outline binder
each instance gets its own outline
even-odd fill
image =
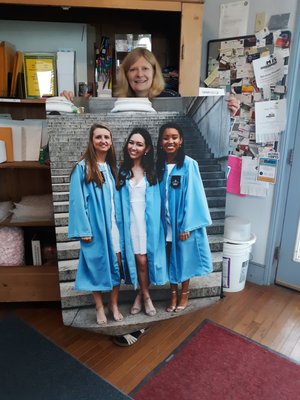
[[[16,50],[14,45],[6,41],[2,41],[0,44],[0,67],[1,65],[0,72],[0,97],[7,97],[10,93],[10,89],[13,71],[14,65],[14,61]]]
[[[12,161],[14,160],[13,155],[13,148],[12,129],[9,127],[0,127],[0,140],[4,141],[6,150],[7,161]]]
[[[36,266],[40,266],[42,265],[41,248],[41,244],[39,239],[37,235],[35,234],[32,238],[31,243],[32,253],[33,265]]]
[[[23,96],[18,96],[18,98],[24,98],[25,96],[24,90],[22,87],[22,79],[23,81],[23,86],[24,84],[24,56],[23,52],[19,51],[17,51],[15,55],[14,62],[11,84],[10,93],[10,97],[16,97],[17,92],[18,90],[18,94],[23,94]]]

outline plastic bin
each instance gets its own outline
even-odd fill
[[[256,240],[256,236],[252,233],[250,233],[250,222],[245,219],[234,217],[227,217],[225,220],[223,253],[223,290],[229,292],[235,292],[243,290],[245,286],[248,268],[252,245]]]

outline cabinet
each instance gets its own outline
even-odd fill
[[[115,33],[135,33],[144,28],[140,33],[151,33],[155,30],[153,37],[153,50],[161,65],[165,65],[166,53],[170,51],[171,46],[176,60],[176,65],[179,69],[179,91],[182,96],[197,96],[199,92],[202,36],[202,22],[204,10],[204,0],[191,0],[187,1],[173,0],[135,0],[128,2],[117,0],[90,0],[86,1],[80,0],[38,0],[0,0],[0,11],[1,19],[12,19],[64,22],[83,22],[95,25],[98,36],[105,35],[113,38]],[[88,65],[93,67],[88,72],[88,80],[93,81],[94,72],[93,63],[93,58],[89,56],[89,52],[93,52],[93,42],[88,49]],[[159,42],[163,42],[167,35],[169,37],[162,50]],[[148,16],[141,19],[141,12]],[[175,15],[179,17],[175,20],[171,17]]]
[[[54,225],[54,218],[42,222],[30,221],[15,223],[11,222],[11,217],[9,217],[0,223],[0,226],[12,227],[16,226],[21,227],[24,233],[25,249],[25,265],[7,266],[0,266],[0,302],[35,301],[57,301],[60,299],[58,275],[58,269],[56,260],[47,263],[41,266],[33,266],[30,251],[26,251],[30,245],[33,233],[46,234],[55,244]],[[0,201],[6,201],[10,200],[16,202],[20,201],[22,196],[47,194],[51,193],[51,179],[49,166],[39,164],[39,162],[25,161],[23,162],[6,162],[0,164]],[[30,101],[26,100],[22,100],[19,102],[14,102],[0,101],[0,113],[10,113],[13,119],[36,118],[40,119],[45,118],[45,100]]]

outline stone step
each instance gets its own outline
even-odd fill
[[[64,260],[67,255],[68,250],[72,250],[72,254],[75,249],[73,245],[69,245],[70,249],[66,246],[61,245],[59,244],[67,243],[71,243],[73,244],[75,242],[74,240],[70,240],[68,237],[68,226],[56,226],[55,230],[56,234],[56,238],[58,246],[59,251],[63,252],[59,257],[60,260],[62,256]],[[209,242],[211,237],[217,236],[219,235],[220,236],[219,240],[221,240],[221,235],[223,235],[224,231],[224,220],[219,219],[221,220],[217,220],[213,221],[212,225],[211,225],[207,227],[207,231]],[[79,250],[79,245],[80,241],[75,241],[79,244],[75,247]]]
[[[212,158],[206,158],[196,157],[192,157],[198,162],[199,166],[214,165],[219,165],[218,161],[216,159]]]
[[[225,175],[224,171],[222,171],[219,164],[210,165],[204,164],[200,166],[200,170],[202,179],[208,179],[206,180],[213,179],[223,179]],[[51,168],[52,182],[55,183],[68,183],[69,181],[70,169],[59,169],[53,168],[52,170]]]
[[[106,325],[101,326],[96,323],[95,306],[93,305],[89,307],[79,308],[76,307],[62,310],[62,316],[64,325],[70,326],[112,336],[119,335],[124,335],[128,333],[133,332],[146,327],[150,327],[156,322],[175,318],[206,308],[214,306],[218,302],[220,301],[220,296],[213,296],[213,297],[190,299],[188,307],[183,311],[179,313],[169,313],[165,311],[166,307],[166,301],[156,301],[155,305],[157,313],[154,317],[150,317],[142,312],[135,315],[130,315],[130,308],[133,303],[124,303],[119,305],[120,310],[124,317],[123,321],[118,322],[113,320],[106,307],[106,314],[108,317],[108,321]]]
[[[224,197],[225,199],[226,193],[226,188],[224,187],[204,187],[207,198],[218,197]],[[53,201],[56,202],[61,202],[68,201],[69,199],[69,191],[55,191],[57,192],[53,192]]]
[[[57,254],[58,260],[63,260],[78,259],[79,255],[80,243],[78,240],[70,240],[72,241],[67,241],[63,242],[57,241]],[[215,252],[222,251],[223,247],[223,234],[214,234],[208,236],[209,243],[211,252]],[[61,235],[66,235],[66,233],[65,233]],[[60,228],[55,228],[58,229]]]
[[[68,201],[69,199],[69,191],[63,192],[64,191],[60,192],[59,191],[55,192],[53,190],[53,201],[56,202],[61,202]]]
[[[224,187],[204,187],[205,191],[207,197],[226,197],[226,188]]]
[[[70,179],[70,177],[69,175],[65,175],[61,174],[63,175],[52,175],[51,179],[52,181],[52,185],[61,184],[69,183]]]
[[[195,149],[201,152],[205,151],[206,152],[210,152],[210,150],[206,142],[200,140],[194,139],[187,143],[186,140],[184,144],[185,153],[188,155],[192,154]]]
[[[55,167],[51,166],[51,174],[52,180],[55,177],[60,177],[62,176],[69,177],[71,170],[69,168],[65,169],[53,168]]]
[[[223,197],[208,197],[207,199],[209,208],[216,208],[220,207],[224,208],[226,204],[226,200],[225,196]],[[60,201],[54,200],[53,204],[54,212],[55,213],[64,213],[68,212],[68,210],[69,202],[65,200],[66,201]]]
[[[54,214],[55,224],[57,227],[66,226],[68,225],[68,216],[69,216],[68,212],[63,212],[59,213],[56,213]],[[218,208],[212,208],[210,209],[210,213],[212,220],[224,219],[225,217],[225,208],[220,207]]]
[[[218,164],[211,165],[207,164],[203,163],[205,164],[199,164],[199,168],[201,176],[203,172],[221,172],[221,166]]]
[[[56,201],[53,201],[53,205],[54,213],[64,213],[68,212],[69,204],[69,202],[67,201],[60,202]]]
[[[216,197],[207,197],[207,200],[209,208],[216,207],[225,207],[226,203],[226,198],[225,196],[219,197],[220,196]]]
[[[52,157],[51,162],[54,168],[57,169],[67,170],[71,171],[73,167],[78,160],[78,154],[74,159],[68,160],[66,156],[62,162],[60,157],[59,161],[54,159],[56,158]],[[213,157],[213,155],[205,153],[201,154],[197,153],[197,155],[193,157],[199,164],[200,166],[215,165],[219,165],[217,160]]]
[[[207,159],[214,159],[214,157],[213,153],[210,152],[210,150],[201,150],[197,148],[199,147],[196,147],[192,150],[186,151],[186,154],[192,158],[196,160]]]
[[[221,179],[222,181],[225,177],[225,175],[224,171],[208,171],[206,172],[202,170],[201,172],[201,176],[203,181],[206,180],[216,180]],[[226,182],[226,179],[225,180]]]
[[[226,187],[226,179],[213,179],[211,178],[207,179],[203,179],[203,175],[202,177],[203,184],[205,188],[210,187]],[[200,174],[202,175],[204,174]]]
[[[217,207],[215,208],[210,208],[210,213],[212,220],[220,219],[224,219],[225,217],[225,208],[223,207]]]
[[[58,183],[53,183],[52,181],[52,189],[53,193],[60,192],[65,192],[69,191],[70,184],[68,182]]]
[[[78,259],[68,259],[66,260],[62,260],[58,261],[59,277],[60,282],[76,281],[75,280],[78,262]],[[218,272],[222,271],[223,259],[223,253],[221,252],[213,252],[212,254],[213,270],[214,272]]]
[[[56,227],[68,226],[68,221],[69,215],[66,211],[65,213],[58,213],[54,214],[55,224]]]
[[[216,220],[213,220],[211,225],[207,227],[207,234],[210,235],[219,234],[223,234],[224,232],[224,219],[220,219]]]
[[[190,280],[189,291],[189,299],[217,296],[221,296],[221,286],[222,272],[214,272],[206,276],[200,277],[195,277]],[[62,309],[69,308],[90,306],[94,304],[93,296],[91,292],[83,291],[76,291],[74,288],[74,282],[70,281],[66,282],[61,282],[60,285],[61,301]],[[154,302],[163,300],[168,301],[170,296],[170,285],[167,284],[163,286],[154,286],[150,285],[149,289],[150,289],[152,299]],[[131,303],[135,300],[136,292],[131,285],[127,285],[121,284],[119,294],[119,303]],[[102,295],[105,303],[109,302],[109,292],[103,292]]]
[[[204,180],[202,176],[204,188],[205,187],[225,187],[226,185],[226,179],[216,179],[212,177],[209,177],[205,179]],[[53,183],[54,179],[52,181],[52,189],[53,193],[60,192],[68,192],[70,186],[69,182],[59,182]],[[56,179],[60,177],[56,177],[55,180],[58,180]],[[203,175],[203,174],[204,173],[200,174]]]

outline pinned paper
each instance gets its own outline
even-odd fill
[[[213,82],[215,79],[219,77],[219,72],[218,67],[214,69],[204,81],[204,83],[208,86],[210,86]]]
[[[248,195],[265,197],[267,196],[268,186],[269,184],[266,182],[261,182],[257,180],[258,170],[257,159],[249,156],[243,156],[242,159],[241,185],[241,193]]]
[[[255,34],[257,39],[258,40],[260,41],[266,37],[270,33],[268,28],[266,27],[264,27],[264,28],[260,30],[260,31]]]
[[[284,60],[279,54],[275,55],[271,54],[270,57],[264,57],[254,60],[252,64],[253,66],[256,82],[257,87],[261,88],[269,86],[275,84],[283,78],[284,72]]]
[[[259,102],[255,103],[255,113],[256,135],[256,143],[265,143],[271,141],[278,141],[280,133],[285,130],[286,122],[286,99],[281,99],[279,100],[275,100]]]
[[[219,33],[219,37],[232,37],[243,36],[247,34],[247,30],[249,10],[249,1],[236,1],[220,5],[220,16]]]
[[[260,181],[268,182],[274,184],[276,179],[277,161],[278,163],[277,159],[269,158],[259,158],[258,167],[258,173],[257,180]]]

